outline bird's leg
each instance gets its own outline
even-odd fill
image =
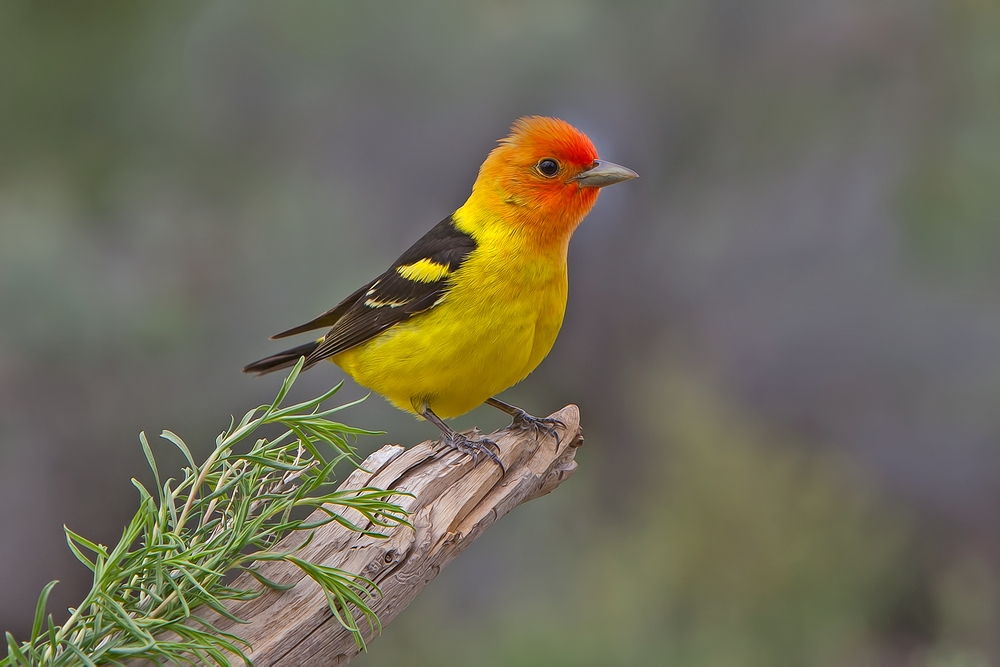
[[[511,427],[523,430],[531,430],[537,432],[542,432],[546,435],[554,436],[558,445],[562,441],[556,427],[566,427],[560,419],[548,417],[544,418],[535,417],[518,407],[507,403],[495,398],[488,398],[485,403],[502,411],[513,417]]]
[[[423,417],[441,430],[444,444],[463,453],[470,455],[477,465],[481,456],[485,455],[498,465],[505,475],[506,470],[498,455],[500,447],[494,442],[486,438],[472,439],[452,429],[432,411],[429,407],[425,407],[421,413]]]

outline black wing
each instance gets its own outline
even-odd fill
[[[339,311],[342,313],[316,349],[306,358],[306,367],[363,343],[389,328],[437,305],[448,291],[450,275],[458,269],[477,245],[470,235],[458,229],[450,216],[436,225],[393,263],[389,269],[370,284],[353,294],[329,314]]]
[[[269,337],[273,339],[279,339],[322,328],[331,327],[338,322],[349,309],[370,289],[377,279],[365,285],[349,296],[336,306],[310,321]]]
[[[275,338],[282,337],[326,326],[332,327],[316,348],[307,356],[306,367],[365,342],[389,328],[437,305],[448,291],[450,275],[458,269],[477,245],[470,235],[458,229],[450,216],[434,227],[396,260],[388,270],[376,279],[355,292],[333,309],[307,323],[279,334]]]

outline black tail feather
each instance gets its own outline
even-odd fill
[[[243,368],[243,372],[261,375],[286,368],[294,366],[301,357],[307,357],[320,346],[320,341],[313,341],[308,343],[292,348],[249,364]]]

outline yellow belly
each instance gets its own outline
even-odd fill
[[[427,405],[441,418],[451,418],[465,413],[526,377],[550,351],[563,320],[567,291],[565,261],[526,261],[520,257],[485,253],[478,248],[454,275],[454,285],[440,305],[395,326],[371,340],[330,359],[360,384],[382,395],[402,410],[418,413]]]

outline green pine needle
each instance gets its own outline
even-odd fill
[[[194,614],[202,605],[238,622],[225,608],[226,601],[253,599],[262,591],[236,588],[224,583],[227,573],[248,572],[266,588],[285,589],[258,572],[256,563],[282,560],[298,567],[324,589],[332,614],[364,647],[358,613],[372,631],[381,627],[369,605],[380,593],[374,583],[360,576],[307,561],[296,554],[309,540],[292,552],[275,552],[271,548],[292,530],[311,530],[332,521],[363,534],[379,536],[381,530],[408,523],[404,509],[388,500],[394,492],[371,488],[344,492],[334,489],[333,469],[345,458],[356,467],[358,459],[350,441],[358,435],[378,434],[328,420],[329,416],[359,401],[320,411],[320,406],[339,390],[340,384],[314,400],[279,408],[301,370],[301,359],[283,384],[273,404],[252,410],[217,438],[215,450],[198,466],[183,439],[168,430],[161,435],[182,453],[187,462],[181,479],[162,479],[146,435],[140,433],[140,442],[156,483],[154,494],[132,479],[139,492],[139,507],[116,546],[110,549],[65,529],[69,549],[93,574],[93,589],[60,627],[44,611],[55,580],[44,587],[37,603],[30,639],[20,643],[7,632],[7,654],[0,667],[20,667],[119,664],[128,659],[144,659],[163,663],[228,665],[227,654],[236,654],[249,664],[247,644],[235,634],[221,631]],[[233,450],[266,424],[280,424],[287,430],[276,439],[258,438],[246,453]],[[326,516],[309,520],[291,517],[296,508],[321,509]],[[344,517],[343,507],[358,511],[372,528],[357,524]],[[156,638],[170,632],[169,640]]]

